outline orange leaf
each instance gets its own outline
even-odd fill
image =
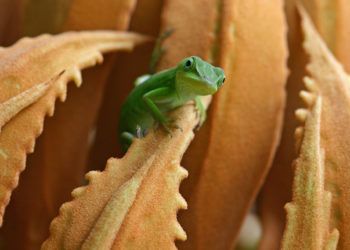
[[[185,155],[183,165],[189,168],[189,180],[184,182],[183,194],[193,212],[183,212],[179,219],[189,236],[189,240],[178,245],[186,249],[227,249],[232,248],[244,217],[255,198],[269,168],[278,143],[281,130],[285,96],[284,86],[287,75],[286,64],[287,53],[285,32],[286,28],[283,12],[283,4],[281,0],[263,2],[257,1],[206,1],[187,1],[187,9],[182,6],[180,14],[178,5],[186,5],[175,0],[172,7],[172,20],[169,25],[177,30],[187,30],[188,35],[185,43],[177,41],[178,50],[168,52],[177,57],[183,55],[182,49],[188,53],[197,53],[198,48],[206,48],[208,42],[203,39],[207,34],[214,45],[208,56],[224,68],[227,78],[224,86],[213,98],[213,103],[210,108],[208,120]],[[193,12],[200,21],[190,28]],[[188,43],[200,41],[201,45]],[[205,30],[209,33],[200,34]],[[176,27],[174,19],[178,22]],[[202,29],[196,26],[202,25]]]
[[[348,212],[350,209],[350,186],[348,185],[350,177],[350,148],[348,144],[350,140],[350,135],[348,132],[348,125],[350,122],[350,116],[348,110],[350,110],[350,91],[348,77],[341,64],[339,64],[327,47],[317,32],[310,19],[304,10],[300,7],[300,11],[302,18],[302,26],[304,34],[304,46],[305,50],[310,57],[310,62],[307,67],[311,77],[307,82],[310,89],[317,87],[322,98],[321,128],[320,132],[321,136],[321,147],[324,148],[325,174],[325,189],[331,192],[332,196],[332,200],[331,213],[329,227],[338,229],[340,234],[339,245],[339,249],[346,249],[350,247],[350,228]]]
[[[54,76],[64,71],[51,85],[46,94],[34,104],[30,106],[11,119],[3,128],[0,137],[0,149],[2,153],[0,159],[0,191],[0,225],[5,208],[9,201],[12,190],[17,186],[19,173],[25,168],[26,154],[33,151],[36,137],[41,133],[43,126],[43,121],[46,114],[53,115],[55,99],[59,97],[63,101],[66,97],[66,83],[73,79],[77,85],[81,85],[81,75],[80,70],[102,61],[101,53],[121,49],[132,49],[135,44],[144,41],[144,37],[134,34],[110,32],[94,32],[68,33],[56,36],[44,35],[34,39],[24,38],[14,45],[2,51],[1,56],[0,83],[1,81],[0,103],[12,102],[11,99],[38,84],[42,82],[46,82]]]
[[[56,215],[61,204],[69,199],[71,190],[75,187],[80,185],[88,166],[93,166],[87,164],[88,156],[92,145],[97,117],[101,109],[101,103],[106,92],[105,87],[114,62],[117,55],[106,55],[106,57],[103,64],[83,72],[84,85],[79,88],[71,85],[68,89],[69,97],[64,103],[57,103],[55,110],[55,117],[45,120],[45,129],[36,142],[35,154],[30,155],[27,160],[27,169],[21,176],[21,182],[13,196],[11,202],[4,219],[5,221],[1,235],[5,244],[11,244],[11,247],[20,249],[24,247],[38,249],[49,233],[49,224]],[[44,31],[49,33],[68,30],[96,29],[100,28],[104,29],[111,28],[121,30],[127,29],[136,0],[117,0],[97,1],[93,0],[53,1],[29,1],[25,6],[27,19],[23,25],[27,31],[36,34]],[[35,18],[42,8],[46,8],[45,15]],[[108,92],[115,99],[121,98],[114,92]],[[118,82],[114,85],[125,85]],[[20,207],[28,208],[24,211]],[[134,65],[128,66],[133,68],[137,66]],[[104,161],[99,167],[103,167]],[[16,241],[19,237],[22,241]]]
[[[286,202],[291,199],[292,181],[293,178],[291,166],[293,159],[297,158],[294,148],[293,132],[296,126],[296,122],[293,118],[295,109],[301,105],[298,96],[300,90],[302,90],[302,79],[305,74],[305,66],[307,62],[307,57],[302,48],[302,35],[300,25],[300,19],[296,7],[296,0],[286,0],[285,2],[288,25],[289,48],[290,54],[288,63],[291,73],[287,83],[287,104],[285,114],[283,132],[281,142],[275,158],[274,163],[267,179],[259,201],[260,205],[260,212],[263,224],[263,238],[260,245],[261,249],[278,249],[282,236],[285,223],[285,212],[283,208]],[[350,39],[349,35],[350,1],[345,1],[301,0],[304,6],[324,40],[337,58],[344,66],[349,73],[350,67],[350,54],[343,51],[349,51]]]
[[[0,133],[2,127],[16,115],[22,110],[38,100],[39,99],[44,95],[50,86],[51,81],[45,83],[39,84],[34,86],[3,103],[0,103]]]
[[[178,191],[181,180],[187,176],[187,171],[180,167],[179,163],[185,150],[193,137],[192,131],[198,122],[194,106],[190,103],[173,112],[173,116],[181,130],[175,129],[170,136],[162,130],[150,132],[145,139],[135,141],[125,156],[121,159],[111,158],[108,162],[106,168],[103,172],[92,171],[86,175],[89,185],[75,189],[72,193],[74,200],[63,205],[60,210],[60,214],[51,224],[51,236],[43,245],[43,249],[155,249],[175,249],[175,239],[186,240],[186,235],[177,221],[176,217],[177,209],[186,208],[186,203]]]
[[[304,109],[298,109],[296,115],[301,121],[305,121],[305,126],[297,128],[296,132],[297,142],[302,140],[299,156],[295,163],[295,172],[293,188],[293,200],[285,206],[287,213],[287,223],[282,243],[282,249],[315,249],[335,249],[339,238],[339,233],[336,229],[329,233],[331,198],[331,193],[325,190],[324,159],[323,150],[320,145],[321,137],[320,131],[321,123],[322,97],[316,97],[317,93],[302,91],[303,95],[306,102],[313,107],[311,111]]]

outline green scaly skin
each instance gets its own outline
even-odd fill
[[[224,71],[220,68],[214,66],[195,56],[191,56],[182,60],[176,67],[168,69],[152,75],[148,75],[140,77],[135,81],[135,87],[129,95],[123,105],[121,111],[119,131],[122,148],[126,151],[132,142],[134,137],[144,137],[148,130],[153,127],[156,122],[160,123],[169,133],[170,127],[174,127],[166,113],[183,105],[191,100],[195,100],[200,117],[200,126],[205,120],[206,112],[200,100],[199,96],[213,95],[221,87],[225,80]]]

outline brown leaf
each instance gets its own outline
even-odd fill
[[[298,123],[295,119],[294,111],[303,104],[299,97],[299,93],[303,88],[302,80],[305,75],[305,68],[307,61],[307,57],[302,47],[302,34],[300,24],[300,19],[296,11],[295,0],[288,0],[285,4],[285,8],[288,24],[288,42],[289,50],[288,67],[290,71],[286,87],[287,97],[286,107],[284,115],[283,129],[280,143],[270,171],[267,177],[263,188],[260,193],[258,201],[259,214],[261,218],[263,233],[262,238],[259,244],[259,249],[264,250],[264,249],[275,250],[279,249],[285,226],[285,212],[284,207],[287,202],[291,200],[292,196],[292,190],[293,172],[291,166],[293,161],[297,156],[295,150],[295,146],[293,134]]]
[[[346,249],[350,247],[350,228],[348,212],[350,211],[350,192],[349,188],[350,168],[349,164],[350,160],[349,146],[350,136],[348,132],[348,125],[350,122],[350,116],[348,110],[350,110],[350,97],[349,78],[340,64],[336,60],[318,34],[306,12],[301,9],[302,25],[304,33],[304,45],[305,51],[310,55],[310,62],[307,67],[307,69],[312,79],[308,81],[310,89],[314,84],[318,88],[322,99],[321,132],[321,145],[324,149],[325,159],[325,189],[331,192],[332,196],[332,202],[330,224],[330,228],[337,228],[340,234],[339,245],[339,249]]]
[[[187,40],[191,43],[198,34],[195,32],[212,31],[211,37],[215,34],[214,29],[216,25],[220,27],[213,50],[219,57],[218,64],[224,67],[227,77],[225,85],[214,98],[213,104],[210,109],[207,122],[185,156],[183,165],[189,168],[189,180],[184,182],[183,194],[193,212],[183,212],[179,220],[189,235],[189,240],[179,245],[185,249],[228,249],[232,247],[245,214],[255,198],[268,170],[274,155],[279,140],[285,98],[284,87],[287,74],[286,65],[287,52],[285,36],[286,26],[284,18],[282,1],[276,0],[262,3],[258,1],[213,1],[208,4],[201,1],[190,1],[188,11],[181,11],[181,15],[174,11],[174,18],[192,33]],[[203,28],[188,28],[192,21],[184,19],[187,12],[190,19],[194,13],[204,19]],[[182,50],[191,50],[191,45],[179,43]],[[182,55],[179,49],[170,53]],[[206,12],[202,9],[207,7],[210,11]]]
[[[35,139],[42,131],[45,114],[53,115],[55,99],[59,97],[63,101],[66,97],[66,83],[72,79],[77,85],[81,85],[81,75],[80,70],[102,61],[101,53],[121,49],[131,49],[135,44],[143,41],[144,37],[134,34],[111,32],[104,32],[83,32],[79,33],[73,32],[55,36],[44,35],[34,39],[24,38],[14,45],[2,51],[1,56],[0,83],[1,81],[0,103],[6,102],[39,83],[46,82],[63,71],[65,72],[57,80],[53,82],[45,96],[32,105],[21,112],[13,118],[4,126],[0,135],[0,148],[2,153],[0,159],[1,177],[0,207],[1,223],[4,210],[9,201],[12,190],[17,186],[19,173],[25,168],[26,154],[33,151]]]
[[[0,103],[0,131],[1,133],[1,128],[22,110],[38,100],[39,99],[44,95],[50,86],[51,81],[36,85],[23,92],[18,95],[13,97],[7,101],[3,103]]]
[[[190,104],[182,107],[174,112],[173,116],[181,130],[175,129],[171,136],[160,129],[155,132],[150,132],[145,139],[135,141],[122,159],[111,158],[108,162],[106,168],[103,172],[92,171],[86,176],[89,181],[89,185],[75,189],[72,193],[74,200],[63,205],[60,210],[60,215],[53,221],[50,230],[52,236],[43,244],[43,249],[171,249],[175,249],[175,239],[186,240],[186,235],[176,220],[177,209],[186,208],[186,203],[178,191],[181,180],[187,176],[187,171],[181,168],[179,164],[183,154],[193,136],[192,131],[198,122],[194,106]]]
[[[217,0],[204,0],[187,1],[165,0],[163,6],[163,10],[161,18],[161,33],[170,30],[174,30],[170,37],[164,41],[163,46],[166,50],[160,61],[159,69],[164,69],[168,67],[172,67],[185,57],[195,55],[199,56],[204,59],[216,64],[218,60],[217,55],[214,55],[215,47],[220,48],[218,33],[219,30],[215,31],[217,26],[217,22],[221,22],[218,18],[217,4]],[[190,178],[196,177],[199,174],[193,166],[197,166],[203,162],[204,151],[199,151],[204,148],[202,145],[206,145],[208,142],[202,139],[200,135],[209,133],[206,123],[201,129],[199,135],[193,143],[201,145],[197,147],[199,153],[191,157],[190,165],[185,163],[185,167],[190,170]],[[184,248],[188,241],[192,241],[195,234],[190,231],[188,239],[183,245],[181,241],[177,244],[179,248]],[[189,226],[185,225],[180,211],[179,218],[180,224],[184,227],[186,232]],[[182,184],[181,189],[189,184],[194,182],[190,180]],[[196,17],[196,22],[193,22],[194,12]],[[181,193],[188,196],[187,193],[181,190]]]
[[[292,181],[292,172],[291,165],[296,156],[294,148],[293,132],[296,126],[296,122],[293,118],[294,110],[301,105],[298,96],[300,90],[302,90],[302,78],[305,74],[305,68],[307,61],[307,57],[302,48],[302,37],[300,25],[300,18],[296,9],[296,0],[286,0],[285,2],[288,25],[289,50],[290,54],[288,65],[291,70],[291,73],[287,83],[287,104],[285,114],[283,132],[281,142],[273,164],[260,198],[260,212],[263,223],[263,238],[260,245],[261,249],[279,249],[285,223],[285,213],[283,208],[286,202],[291,199]],[[344,66],[349,73],[350,67],[350,60],[348,47],[350,43],[349,21],[350,1],[345,1],[301,0],[304,6],[324,40],[337,58]]]
[[[297,128],[296,132],[297,142],[302,140],[299,156],[294,164],[295,170],[293,188],[293,200],[285,206],[287,213],[287,222],[282,243],[282,249],[336,249],[339,236],[339,232],[335,229],[331,233],[329,232],[331,201],[331,193],[325,190],[325,171],[323,149],[320,144],[321,138],[321,114],[322,106],[321,97],[317,97],[317,92],[302,92],[306,102],[313,106],[310,112],[305,109],[300,109],[296,111],[296,115],[300,120],[305,121],[305,126]]]
[[[88,192],[82,191],[83,194],[71,203],[63,206],[61,216],[53,222],[51,229],[53,234],[43,247],[49,248],[58,247],[57,243],[73,249],[79,248],[83,243],[83,239],[89,239],[93,243],[97,242],[92,240],[100,237],[109,247],[113,243],[115,248],[148,249],[164,249],[175,248],[174,242],[175,238],[184,239],[184,233],[176,221],[176,211],[178,206],[184,207],[185,203],[178,193],[178,185],[184,174],[179,174],[178,163],[192,135],[192,130],[196,123],[193,106],[184,106],[178,112],[181,120],[177,122],[183,130],[181,138],[174,134],[171,140],[163,136],[160,130],[152,140],[153,134],[141,141],[143,147],[136,146],[129,149],[137,151],[129,152],[123,159],[116,161],[123,166],[112,171],[118,171],[109,178],[107,174],[112,174],[108,167],[102,174],[101,181],[92,182],[87,188],[91,195],[94,184],[97,194],[88,198]],[[98,204],[97,210],[105,206],[101,199],[105,200],[109,199],[111,191],[104,191],[100,188],[115,190],[123,184],[125,180],[116,179],[117,175],[124,179],[130,179],[124,177],[124,172],[131,175],[135,172],[134,168],[139,169],[136,175],[140,175],[142,165],[144,170],[150,161],[153,162],[145,176],[142,183],[145,183],[145,191],[135,196],[148,201],[138,208],[138,199],[133,205],[119,228],[112,228],[112,235],[103,234],[98,228],[90,229],[95,225],[105,224],[106,220],[94,224],[94,220],[102,212],[91,209]],[[178,62],[177,57],[171,58],[172,47],[177,45],[179,40],[186,40],[186,30],[178,29],[166,42],[167,52],[161,62],[162,68],[167,67],[166,64],[174,65]],[[171,190],[167,190],[167,186],[162,180],[160,185],[158,179],[163,179],[165,175],[177,186],[170,185]],[[198,48],[199,53],[210,52],[211,46]],[[115,208],[119,219],[123,219],[123,212]],[[202,33],[204,38],[210,40],[210,31]],[[89,207],[82,217],[79,211],[85,206]],[[157,166],[158,170],[154,172],[154,178],[147,174]],[[74,219],[73,224],[68,221],[70,213]],[[72,228],[67,232],[62,225],[67,225]],[[165,31],[168,23],[163,23]],[[193,47],[196,41],[200,44],[200,40],[194,40]],[[164,163],[158,165],[158,159]],[[157,155],[154,161],[152,155]],[[107,195],[101,197],[102,193]],[[161,198],[152,198],[157,196]],[[132,163],[136,161],[140,163]],[[134,208],[138,210],[136,213]],[[105,212],[101,214],[109,214]]]
[[[69,200],[71,190],[80,185],[87,170],[87,159],[93,140],[96,122],[105,90],[106,82],[111,71],[115,55],[107,55],[103,64],[83,72],[84,85],[79,88],[68,86],[69,96],[64,103],[58,103],[55,108],[55,116],[45,121],[45,129],[36,142],[36,152],[28,157],[27,164],[27,170],[22,174],[20,184],[13,196],[5,217],[5,221],[1,236],[7,244],[14,248],[38,249],[49,233],[49,224],[56,215],[61,204]],[[135,0],[101,1],[88,0],[82,1],[76,0],[69,2],[67,9],[63,9],[68,1],[50,1],[50,8],[44,8],[48,11],[45,15],[48,25],[43,24],[33,17],[39,14],[34,12],[47,5],[47,1],[29,1],[25,11],[31,16],[24,25],[31,29],[32,33],[37,34],[43,31],[52,33],[71,29],[78,30],[84,29],[109,28],[124,30],[128,28]],[[60,18],[60,26],[57,22],[55,29],[51,26]],[[120,98],[114,91],[110,93],[116,99]],[[109,24],[105,22],[105,16],[109,16]],[[124,85],[116,81],[116,85]],[[20,207],[28,208],[24,211]],[[22,241],[15,241],[20,237]],[[56,12],[52,12],[56,7]]]
[[[300,2],[304,5],[318,31],[330,50],[344,66],[347,71],[350,72],[350,56],[343,51],[349,51],[350,32],[350,28],[348,24],[350,17],[350,2],[341,0],[330,1],[314,0],[301,0]]]

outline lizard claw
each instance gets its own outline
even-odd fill
[[[172,130],[175,129],[179,129],[182,133],[183,131],[183,129],[179,126],[176,124],[174,120],[167,120],[166,122],[161,125],[164,127],[164,128],[170,135],[172,138]]]

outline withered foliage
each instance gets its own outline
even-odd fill
[[[349,9],[346,1],[296,0],[194,0],[190,1],[162,0],[55,0],[50,2],[30,0],[13,2],[5,0],[0,11],[0,44],[13,46],[0,48],[0,223],[4,222],[0,234],[4,247],[11,249],[121,249],[229,249],[234,247],[245,216],[261,191],[257,201],[263,229],[260,249],[346,249],[350,247],[350,184],[348,132],[350,103],[349,78],[345,71],[350,67],[347,50],[350,43],[347,21]],[[135,77],[145,72],[152,52],[153,42],[136,48],[131,54],[110,55],[104,64],[82,74],[82,70],[102,62],[102,53],[123,50],[130,50],[150,39],[146,35],[154,36],[170,30],[174,33],[161,44],[164,50],[158,64],[158,71],[170,67],[186,56],[197,55],[224,69],[227,79],[223,88],[213,97],[202,98],[208,110],[208,118],[204,126],[197,132],[198,115],[192,101],[169,114],[179,127],[168,134],[160,126],[153,129],[144,139],[136,139],[125,156],[118,158],[117,134],[118,114],[122,102],[130,90]],[[73,81],[79,87],[84,80],[82,88],[67,89],[68,82]],[[294,112],[302,125],[298,127],[292,117]],[[56,99],[66,100],[68,94],[67,103],[56,105]],[[65,32],[70,30],[101,30],[97,31]],[[302,109],[298,94],[305,103]],[[303,77],[307,90],[302,90]],[[40,35],[49,32],[58,35]],[[87,182],[84,186],[84,171]]]

